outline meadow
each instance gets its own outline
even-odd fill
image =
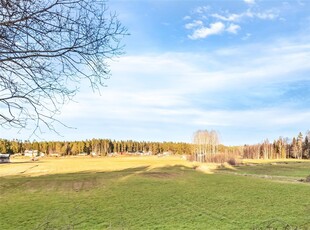
[[[11,164],[0,164],[0,223],[1,229],[183,229],[310,229],[310,184],[298,181],[310,175],[310,161],[305,161],[299,163],[295,161],[275,162],[247,162],[243,165],[234,167],[226,167],[222,166],[217,169],[214,165],[201,165],[183,160],[179,157],[152,157],[72,158],[47,158],[32,162],[27,159],[13,159]],[[198,167],[208,170],[194,170]]]

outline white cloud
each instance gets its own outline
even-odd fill
[[[215,14],[211,14],[211,16],[217,19],[224,21],[237,21],[244,16],[242,15],[244,14],[229,14],[228,16],[224,16],[217,13],[213,13]]]
[[[211,14],[212,17],[219,20],[223,21],[232,22],[240,22],[242,19],[247,18],[257,18],[263,20],[272,20],[278,17],[279,16],[278,13],[273,10],[264,11],[260,12],[254,12],[250,10],[248,10],[240,14],[230,13],[224,16],[217,13]]]
[[[246,35],[242,37],[242,41],[243,39],[244,41],[249,39],[252,35],[251,33],[246,33]]]
[[[211,35],[221,34],[225,29],[225,25],[221,22],[218,22],[210,24],[210,27],[202,27],[198,29],[194,30],[193,34],[188,36],[189,38],[193,40],[205,38]]]
[[[206,7],[198,7],[194,12],[199,14],[198,16],[199,20],[193,20],[185,25],[185,29],[195,29],[192,34],[187,37],[193,40],[205,38],[211,35],[221,34],[223,32],[227,32],[233,34],[238,34],[238,31],[241,30],[241,23],[247,23],[246,19],[268,20],[272,20],[280,18],[279,11],[274,9],[270,10],[261,10],[249,8],[244,11],[240,13],[231,13],[227,11],[221,11],[221,13],[216,12],[207,14],[206,11],[210,11],[210,8]],[[253,4],[256,2],[253,0],[248,0],[247,3],[249,4]],[[208,20],[209,27],[203,26]],[[243,40],[247,39],[245,36]]]
[[[200,27],[203,26],[203,22],[200,20],[195,20],[191,23],[189,23],[185,24],[185,28],[188,29],[192,29],[196,27]]]
[[[184,16],[183,19],[184,20],[190,20],[191,18],[191,17],[187,15],[188,16]]]
[[[191,36],[190,34],[188,37],[193,40],[206,38],[211,35],[215,35],[220,34],[226,31],[226,32],[234,34],[237,34],[238,32],[241,28],[240,26],[232,23],[231,25],[230,23],[226,29],[226,25],[221,22],[211,23],[209,27],[205,27],[203,26],[203,22],[199,20],[200,21],[194,21],[191,23],[186,24],[185,27],[187,29],[194,29],[194,30]],[[198,27],[200,28],[195,28]]]
[[[279,16],[275,13],[271,11],[265,11],[267,12],[263,12],[254,14],[255,16],[256,17],[263,20],[272,20],[278,17]]]
[[[262,127],[267,126],[286,125],[285,124],[289,125],[299,123],[306,121],[308,116],[310,115],[310,111],[304,111],[300,113],[284,106],[280,106],[275,108],[263,108],[248,110],[235,110],[237,111],[220,110],[204,111],[202,110],[192,111],[192,114],[196,114],[197,119],[195,119],[195,123],[202,125],[207,125],[230,126],[236,126],[237,123],[240,128],[244,127],[242,126],[253,127],[258,126]],[[240,118],[242,118],[242,123],[240,122]]]
[[[195,117],[195,110],[200,109],[206,113],[210,110],[197,107],[193,104],[193,94],[200,98],[203,94],[208,96],[203,96],[203,102],[209,104],[214,103],[213,93],[218,94],[233,89],[237,92],[249,94],[248,89],[262,84],[300,80],[308,77],[293,74],[300,71],[310,71],[310,44],[274,41],[268,45],[260,44],[235,47],[226,51],[225,49],[209,54],[181,53],[168,53],[159,55],[139,56],[121,56],[120,61],[111,65],[113,76],[108,88],[104,90],[104,97],[84,95],[82,99],[78,99],[83,105],[75,106],[82,111],[75,111],[71,107],[68,111],[67,116],[87,116],[96,114],[101,117],[139,120],[157,120],[161,116],[165,120],[170,119],[182,123],[183,119],[181,115],[190,115]],[[266,95],[263,87],[256,95]],[[171,117],[171,114],[177,115],[181,120]],[[220,123],[214,115],[214,123]],[[224,60],[230,60],[230,65],[226,64]],[[185,110],[192,111],[187,114]],[[216,68],[211,70],[209,66]]]
[[[255,0],[244,0],[245,3],[250,4],[255,4]]]
[[[194,13],[202,14],[205,13],[210,10],[210,6],[201,6],[197,7],[194,11]]]
[[[237,34],[238,33],[238,29],[239,30],[242,28],[238,25],[234,24],[230,24],[228,28],[225,30],[230,33]]]

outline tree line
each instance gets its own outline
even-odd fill
[[[37,150],[44,153],[48,155],[53,154],[59,154],[63,156],[68,155],[77,155],[83,153],[89,154],[93,152],[100,156],[105,156],[111,153],[120,153],[118,154],[127,153],[148,152],[152,154],[159,154],[165,152],[170,152],[174,154],[191,154],[191,144],[179,142],[151,142],[127,140],[128,141],[119,141],[107,139],[96,139],[81,141],[75,141],[71,142],[63,141],[45,141],[41,142],[35,141],[29,142],[31,141],[12,140],[0,139],[0,153],[8,153],[12,154],[19,153],[24,153],[25,150]]]
[[[251,145],[235,146],[226,146],[219,143],[218,135],[215,131],[199,130],[193,134],[193,143],[175,142],[153,142],[126,140],[127,141],[119,141],[108,139],[95,139],[80,141],[74,141],[70,142],[66,141],[29,141],[0,139],[0,153],[7,153],[12,154],[19,153],[23,153],[27,150],[37,150],[46,154],[46,155],[57,154],[64,156],[69,155],[77,155],[81,153],[89,154],[94,152],[99,156],[105,156],[111,153],[125,154],[130,153],[149,153],[154,155],[169,152],[173,154],[177,154],[192,155],[191,159],[202,162],[217,159],[221,153],[229,157],[234,156],[246,159],[281,159],[285,158],[306,159],[310,159],[310,130],[304,136],[301,132],[296,136],[291,139],[280,137],[272,142],[267,139],[260,143]]]
[[[263,143],[252,145],[245,145],[243,148],[243,157],[253,159],[276,159],[285,158],[306,159],[310,159],[310,145],[309,141],[310,137],[310,130],[305,134],[305,138],[300,131],[297,137],[293,137],[291,141],[287,138],[280,137],[272,142],[267,139],[263,141]]]
[[[203,162],[216,162],[238,157],[245,159],[283,159],[287,158],[302,159],[310,159],[310,131],[306,132],[305,137],[300,131],[297,137],[292,137],[292,139],[280,137],[272,142],[266,139],[261,143],[256,144],[252,145],[236,146],[228,146],[220,145],[218,135],[216,131],[212,130],[211,131],[205,130],[199,130],[194,133],[193,140],[192,155],[193,155],[191,159],[196,161]]]

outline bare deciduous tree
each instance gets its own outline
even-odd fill
[[[127,34],[127,30],[121,24],[116,15],[110,12],[104,0],[0,0],[0,126],[7,127],[26,128],[30,123],[35,123],[35,130],[40,129],[41,125],[45,125],[50,129],[54,130],[55,115],[59,113],[62,106],[76,94],[80,82],[84,79],[88,80],[93,90],[98,90],[100,86],[103,86],[110,73],[107,60],[121,54],[120,40]]]
[[[196,161],[200,162],[204,162],[206,161],[208,157],[214,156],[217,152],[218,150],[219,140],[217,132],[213,130],[209,132],[208,130],[199,130],[194,133],[193,140],[194,146],[193,144],[194,149],[194,153],[195,155]]]

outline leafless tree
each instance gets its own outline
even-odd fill
[[[303,151],[303,147],[302,149],[303,145],[303,136],[301,132],[300,132],[297,138],[297,145],[298,159],[302,159]]]
[[[263,143],[262,144],[262,153],[263,159],[269,159],[270,157],[270,144],[268,139],[265,139]]]
[[[23,128],[35,123],[34,131],[38,131],[42,125],[54,130],[57,115],[62,107],[67,101],[71,100],[78,90],[79,84],[86,79],[94,91],[105,85],[105,80],[111,75],[107,61],[112,58],[122,54],[123,47],[119,44],[121,40],[127,33],[126,28],[122,26],[115,13],[110,12],[105,0],[0,0],[0,126],[4,128],[14,127]]]
[[[194,145],[193,144],[194,149],[193,151],[195,155],[196,161],[200,162],[204,162],[209,158],[217,153],[218,150],[219,140],[217,132],[213,130],[209,132],[208,130],[199,130],[194,133],[193,137],[193,141]]]

